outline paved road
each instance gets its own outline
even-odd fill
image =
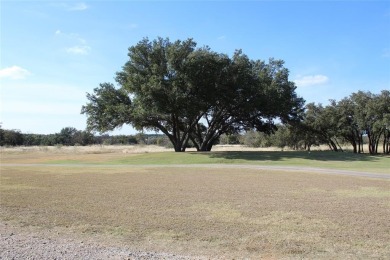
[[[224,168],[244,169],[272,170],[279,171],[300,172],[317,173],[337,175],[343,175],[359,177],[363,177],[381,179],[386,179],[390,180],[390,170],[389,174],[381,173],[373,173],[361,171],[356,171],[333,169],[310,167],[286,166],[270,166],[260,165],[238,164],[185,164],[163,165],[126,165],[122,164],[118,165],[85,164],[0,164],[0,167],[68,167],[90,167],[109,168],[113,167],[118,168],[122,167],[123,168],[129,167],[156,168],[164,167],[169,168]]]

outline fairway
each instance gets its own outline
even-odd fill
[[[312,167],[327,169],[349,170],[370,173],[390,174],[390,156],[376,155],[378,156],[372,156],[365,154],[355,154],[348,152],[314,151],[310,152],[304,151],[282,151],[255,149],[240,146],[224,147],[215,147],[214,151],[210,152],[194,152],[193,150],[183,153],[176,153],[169,149],[153,146],[93,146],[89,147],[40,147],[20,149],[4,149],[2,152],[1,164],[42,164],[105,165],[169,165],[186,164],[190,165],[203,164],[236,164],[270,166],[280,166],[304,168]],[[225,150],[230,148],[234,150]]]
[[[108,153],[80,154],[38,152],[30,153],[3,153],[1,171],[1,221],[19,232],[31,232],[38,237],[43,232],[71,238],[76,241],[93,241],[98,244],[148,252],[162,252],[193,257],[220,258],[280,259],[289,258],[328,259],[374,258],[385,259],[390,257],[390,227],[389,223],[390,205],[390,184],[389,180],[349,176],[321,174],[308,171],[287,171],[246,167],[246,163],[238,161],[243,159],[257,165],[267,164],[266,160],[257,160],[248,156],[269,158],[277,156],[268,151],[245,154],[233,152],[202,154],[178,154],[197,159],[189,162],[184,160],[173,162],[175,153],[146,153],[138,154]],[[363,163],[374,169],[375,163],[379,165],[376,172],[386,173],[386,157],[368,158]],[[315,156],[327,159],[322,161],[334,169],[341,159],[323,153]],[[293,158],[288,154],[278,153],[277,157],[290,158],[291,162],[307,159],[298,154]],[[164,168],[152,164],[164,164],[151,161],[147,165],[147,158],[165,157]],[[287,159],[280,159],[280,166],[288,166]],[[224,160],[234,160],[230,167],[225,167]],[[213,167],[207,167],[207,162],[198,160],[209,160]],[[33,167],[22,163],[39,164]],[[12,162],[19,166],[5,166]],[[278,165],[276,160],[269,165]],[[137,165],[137,156],[141,161]],[[175,163],[183,164],[179,168]]]

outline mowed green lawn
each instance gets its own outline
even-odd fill
[[[282,259],[287,258],[330,259],[390,259],[390,227],[389,223],[390,205],[390,180],[320,174],[307,172],[290,172],[233,167],[197,167],[197,164],[221,164],[225,163],[244,164],[285,165],[354,169],[361,171],[388,172],[389,157],[331,153],[325,152],[225,152],[201,153],[151,153],[133,154],[111,153],[36,153],[3,153],[2,164],[8,163],[21,164],[16,166],[1,166],[0,185],[1,221],[18,227],[51,230],[73,236],[77,239],[97,239],[102,243],[144,250],[216,258]],[[40,163],[35,167],[21,165],[27,163]],[[176,167],[175,164],[190,164],[186,167]],[[84,167],[92,163],[95,167]]]
[[[74,153],[19,153],[3,154],[2,163],[36,163],[59,164],[89,164],[112,165],[163,165],[186,164],[249,164],[258,165],[312,167],[348,170],[390,174],[390,156],[379,155],[375,156],[371,156],[367,154],[355,154],[347,152],[315,151],[310,152],[302,151],[228,151],[206,152],[187,152],[183,153],[167,152],[157,152],[126,154],[120,153],[102,152],[80,153],[76,149]]]
[[[156,165],[177,164],[250,164],[261,165],[284,166],[293,166],[312,167],[353,170],[373,172],[390,173],[390,156],[371,156],[364,154],[359,155],[350,153],[338,153],[327,151],[316,151],[312,152],[292,151],[288,152],[268,151],[252,152],[240,151],[236,152],[232,151],[226,152],[205,152],[201,153],[197,152],[183,153],[165,153],[167,152],[141,154],[136,156],[126,157],[111,160],[101,163],[114,164],[147,165],[152,164]]]

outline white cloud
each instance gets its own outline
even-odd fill
[[[68,11],[83,11],[89,8],[89,6],[83,2],[73,3],[67,3],[62,2],[58,3],[53,3],[50,5]]]
[[[88,9],[89,6],[84,3],[85,2],[79,2],[81,3],[76,3],[67,7],[68,10],[71,11],[82,11]]]
[[[304,87],[317,85],[321,85],[326,83],[330,80],[329,79],[327,76],[318,74],[319,75],[312,75],[304,76],[298,75],[297,79],[294,80],[295,84],[300,87]]]
[[[78,34],[72,33],[64,33],[60,30],[56,30],[55,33],[56,37],[59,37],[70,45],[71,44],[77,44],[74,46],[65,48],[66,52],[71,54],[82,55],[86,55],[90,53],[91,47],[87,45],[87,41],[79,36]]]
[[[20,79],[23,79],[27,77],[28,76],[32,75],[32,73],[25,69],[18,66],[12,66],[0,70],[0,78]]]
[[[85,42],[85,40],[78,35],[80,34],[74,33],[65,33],[58,29],[55,32],[56,37],[60,37],[60,38],[69,40],[70,41],[76,41]]]
[[[89,46],[85,45],[81,46],[76,46],[68,48],[65,50],[69,53],[79,55],[87,55],[91,49]]]
[[[216,39],[221,40],[225,40],[226,38],[226,36],[224,35],[220,36]]]

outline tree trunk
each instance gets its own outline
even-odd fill
[[[375,143],[375,154],[378,154],[379,138],[378,137]]]
[[[338,150],[337,146],[333,141],[329,139],[329,145],[333,151],[338,152]]]
[[[220,135],[216,135],[212,136],[209,136],[203,140],[202,144],[201,144],[199,149],[198,151],[206,152],[207,151],[211,151],[212,147],[215,143],[219,136]]]
[[[353,151],[354,153],[358,153],[357,144],[358,141],[359,143],[359,135],[355,133],[357,132],[353,130],[352,129],[350,136],[350,141],[353,147]],[[360,146],[359,149],[360,151]]]
[[[368,140],[369,152],[371,154],[373,154],[373,145],[371,133],[368,131],[367,136],[368,136]]]
[[[359,153],[364,153],[364,145],[363,138],[363,134],[360,134],[359,137]]]
[[[207,141],[206,140],[201,144],[200,149],[199,151],[206,152],[206,151],[210,151],[211,150],[211,146],[209,149],[209,145]]]
[[[183,152],[182,148],[182,144],[180,142],[176,142],[176,144],[174,144],[174,148],[175,152]]]
[[[357,145],[355,140],[353,138],[352,143],[353,149],[353,153],[357,153]]]
[[[384,133],[383,149],[383,153],[386,154],[390,154],[390,130],[388,130],[386,129]]]
[[[344,152],[342,148],[338,142],[336,138],[335,140],[335,144],[339,147],[337,151],[339,151]]]
[[[369,144],[369,150],[370,154],[376,154],[378,153],[378,149],[380,136],[381,136],[383,131],[378,132],[380,133],[376,133],[368,132]]]

